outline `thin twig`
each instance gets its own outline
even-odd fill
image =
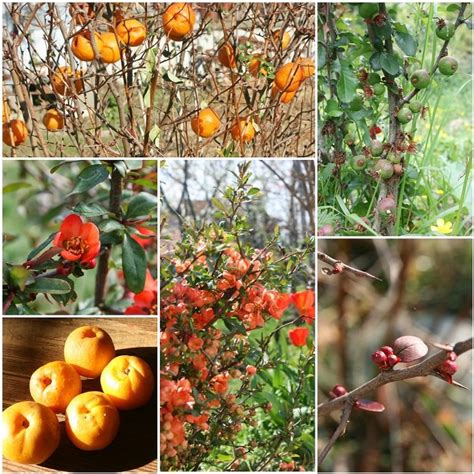
[[[358,269],[348,265],[339,260],[337,260],[318,250],[317,255],[319,260],[333,267],[333,269],[323,268],[323,273],[328,275],[340,273],[346,271],[354,274],[359,277],[374,279],[378,281],[382,281],[381,279],[367,272]]]
[[[322,463],[333,446],[339,437],[343,435],[345,432],[346,427],[349,421],[350,414],[351,414],[354,402],[348,399],[345,403],[344,407],[338,427],[336,429],[326,445],[321,451],[318,458],[318,466]]]
[[[436,353],[413,366],[404,369],[384,371],[380,373],[374,378],[343,396],[322,403],[318,405],[318,416],[326,415],[335,410],[342,408],[348,400],[354,401],[363,398],[381,386],[390,383],[423,376],[434,375],[433,369],[442,363],[446,358],[449,351],[443,350]],[[472,349],[473,340],[471,338],[455,344],[453,350],[458,356]]]

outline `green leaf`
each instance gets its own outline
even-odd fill
[[[143,186],[141,187],[148,188],[153,190],[157,190],[157,182],[152,180],[143,178],[138,178],[140,179],[133,180],[132,183],[138,186]]]
[[[339,79],[337,83],[337,92],[338,96],[341,101],[346,103],[351,102],[354,98],[356,94],[356,89],[359,81],[350,66],[349,62],[340,60],[341,69]]]
[[[112,232],[118,230],[122,230],[124,229],[124,225],[117,221],[113,219],[108,219],[103,221],[99,224],[99,228],[102,233],[107,233]]]
[[[152,127],[149,134],[149,138],[150,142],[151,142],[158,146],[160,142],[159,141],[161,133],[161,130],[157,124],[156,124],[152,126]]]
[[[253,187],[248,190],[248,195],[251,196],[255,195],[259,193],[260,193],[260,189],[256,187]]]
[[[80,202],[74,207],[73,212],[81,215],[87,217],[97,217],[107,215],[108,211],[103,207],[97,203],[85,204],[84,202]]]
[[[109,173],[106,167],[100,164],[92,165],[87,167],[80,173],[76,179],[76,185],[74,189],[68,194],[71,195],[81,193],[89,190],[108,179]]]
[[[219,198],[213,197],[211,200],[212,204],[218,209],[222,211],[223,213],[227,215],[227,209],[223,202],[218,199]]]
[[[131,170],[137,170],[142,168],[143,166],[143,160],[126,160],[126,164],[128,169]]]
[[[141,217],[145,217],[152,213],[153,209],[157,209],[157,198],[156,196],[146,192],[141,192],[133,197],[130,201],[128,207],[126,215],[126,219],[133,219]]]
[[[446,9],[446,11],[451,12],[455,12],[460,10],[460,6],[457,4],[450,4]]]
[[[16,182],[7,185],[3,187],[3,194],[5,194],[13,192],[19,190],[19,189],[28,188],[32,186],[30,183],[24,182]]]
[[[171,70],[167,70],[163,76],[162,76],[165,81],[174,83],[178,84],[183,82],[183,80],[175,75]]]
[[[25,291],[33,293],[65,294],[71,292],[72,288],[68,282],[64,280],[55,278],[39,278],[31,285],[27,286]]]
[[[377,71],[382,69],[381,60],[381,52],[376,52],[370,57],[369,62],[371,66],[374,71]]]
[[[327,101],[326,108],[326,114],[330,117],[340,117],[343,113],[339,106],[339,104],[336,100],[332,99],[331,99]]]
[[[50,169],[50,173],[53,174],[60,168],[64,165],[66,164],[70,164],[75,162],[79,160],[64,160]]]
[[[21,265],[17,265],[12,267],[9,274],[10,278],[15,285],[22,291],[24,291],[26,285],[31,276],[31,271],[27,269]]]
[[[408,56],[415,56],[417,48],[417,41],[408,33],[397,31],[394,34],[395,40],[397,44],[404,53]]]
[[[400,69],[397,57],[390,53],[382,52],[380,56],[380,62],[382,69],[392,76],[396,76],[400,74]]]
[[[126,177],[127,173],[127,166],[125,162],[126,161],[121,160],[119,161],[115,161],[113,162],[113,166],[115,167],[122,177]]]
[[[55,233],[50,234],[48,238],[30,252],[27,257],[27,261],[32,259],[48,246],[53,240],[57,232],[53,232]]]
[[[319,42],[318,47],[318,54],[317,63],[318,69],[319,69],[323,68],[326,64],[326,50],[324,46],[324,43]]]
[[[146,262],[146,255],[144,249],[127,234],[125,234],[123,243],[122,258],[122,263],[127,287],[134,293],[140,293],[143,289],[145,284],[146,270],[147,269]]]

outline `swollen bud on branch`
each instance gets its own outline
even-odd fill
[[[428,348],[426,344],[419,338],[415,336],[403,336],[396,339],[393,344],[394,354],[398,356],[402,362],[408,363],[409,362],[413,362],[425,356],[428,352]]]

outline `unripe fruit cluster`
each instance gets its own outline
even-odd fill
[[[388,346],[383,346],[373,353],[371,357],[372,361],[378,366],[380,370],[389,370],[394,366],[401,361],[400,357],[394,354],[392,347]]]

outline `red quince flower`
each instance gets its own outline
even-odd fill
[[[135,228],[141,235],[140,235],[132,234],[131,236],[133,240],[134,240],[140,245],[144,248],[146,248],[153,244],[154,241],[156,237],[156,233],[153,231],[143,226],[137,225],[136,224]],[[145,236],[147,237],[142,237],[142,235]]]
[[[312,290],[306,290],[301,292],[293,293],[291,296],[292,303],[294,304],[307,323],[310,324],[315,318],[315,292]]]
[[[91,262],[98,256],[100,249],[100,236],[99,231],[96,225],[90,222],[84,224],[80,216],[73,214],[69,214],[64,220],[61,225],[60,230],[56,235],[53,242],[54,247],[63,248],[60,254],[65,260],[74,261],[79,261],[82,265]]]
[[[134,304],[126,309],[124,315],[148,315],[157,314],[157,283],[147,268],[145,284],[143,291],[134,295]]]
[[[288,335],[292,344],[299,347],[307,345],[306,344],[306,340],[309,335],[309,329],[305,327],[298,327],[289,331],[288,330]]]

